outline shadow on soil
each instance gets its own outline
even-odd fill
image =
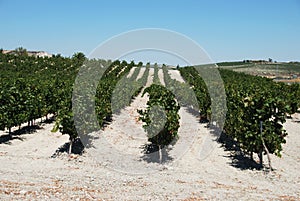
[[[188,108],[185,110],[197,118],[199,118],[199,123],[206,124],[206,126],[205,127],[210,129],[211,131],[210,130],[211,135],[215,137],[215,141],[216,141],[223,147],[226,152],[229,152],[229,155],[223,156],[231,159],[230,165],[234,167],[242,170],[251,169],[255,169],[259,170],[263,168],[260,164],[256,162],[249,156],[243,153],[243,151],[239,148],[238,144],[219,129],[215,126],[211,124],[207,118],[201,116],[198,111],[197,111],[192,108]]]
[[[11,144],[11,141],[14,140],[19,140],[23,141],[24,138],[21,137],[21,135],[28,134],[32,134],[36,132],[41,129],[42,129],[39,125],[35,125],[33,126],[26,126],[19,129],[10,133],[10,134],[0,136],[0,144]]]
[[[144,154],[141,158],[145,161],[149,163],[159,163],[163,164],[168,162],[172,160],[173,160],[173,158],[169,156],[168,151],[169,151],[166,147],[162,148],[159,151],[159,147],[157,145],[153,144],[147,144],[143,146],[142,147],[143,151],[142,151]]]
[[[227,134],[222,133],[218,141],[218,142],[222,144],[221,147],[223,147],[226,152],[229,152],[229,155],[225,155],[224,157],[227,157],[231,159],[230,165],[236,168],[243,170],[254,170],[252,169],[260,170],[264,168],[260,165],[260,164],[256,162],[249,156],[243,153],[243,151],[241,150],[236,142],[226,135]]]
[[[70,153],[75,154],[82,155],[84,151],[84,146],[79,138],[75,139],[75,140],[72,145],[72,152]],[[55,152],[51,157],[51,158],[55,158],[64,153],[67,153],[67,155],[69,151],[70,143],[68,142],[64,144],[55,151]]]
[[[53,122],[54,120],[54,118],[49,118],[41,122],[38,122],[36,125],[28,126],[21,127],[21,128],[10,133],[10,134],[8,133],[5,135],[0,136],[0,144],[11,144],[11,141],[14,140],[19,140],[23,141],[25,139],[21,136],[25,134],[31,134],[35,133],[39,130],[42,129],[41,125],[44,124],[48,124]]]

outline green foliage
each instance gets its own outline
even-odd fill
[[[111,105],[112,97],[116,97],[114,104],[116,112],[130,104],[131,100],[140,93],[142,87],[146,85],[149,76],[150,64],[146,64],[146,69],[142,77],[136,81],[142,65],[141,61],[137,66],[133,62],[129,63],[122,61],[86,60],[85,66],[81,66],[85,60],[85,56],[81,53],[77,53],[71,58],[65,58],[58,55],[51,58],[40,58],[30,57],[25,54],[16,55],[0,54],[0,130],[8,129],[44,116],[51,113],[55,115],[56,121],[53,131],[60,131],[64,134],[68,134],[73,141],[78,135],[77,131],[85,135],[97,127],[88,123],[92,121],[92,115],[86,111],[91,107],[90,103],[94,103],[98,122],[101,127],[105,121],[110,120],[113,113]],[[224,131],[239,143],[241,148],[248,153],[260,153],[263,149],[261,136],[269,151],[279,156],[287,134],[282,125],[285,121],[286,115],[295,113],[300,106],[300,84],[287,85],[282,83],[276,83],[269,79],[252,76],[227,70],[220,69],[220,73],[224,82],[227,98],[227,116],[224,127]],[[154,84],[145,89],[143,94],[148,93],[150,97],[147,109],[143,111],[139,111],[141,120],[145,123],[144,127],[148,134],[149,141],[158,145],[167,145],[178,138],[179,118],[178,112],[179,108],[178,104],[189,106],[194,105],[193,96],[195,94],[201,117],[212,121],[211,106],[212,101],[209,95],[207,87],[196,69],[191,67],[179,68],[180,73],[189,85],[187,86],[172,79],[168,73],[167,67],[163,65],[164,80],[168,90],[161,85],[158,76],[158,66],[154,65]],[[80,68],[89,76],[79,86],[78,91],[73,92],[73,85]],[[78,131],[75,127],[72,104],[78,104],[77,121],[82,129]],[[127,78],[128,73],[132,67],[136,67],[131,77]],[[263,130],[260,134],[260,122],[263,122]],[[165,117],[166,121],[159,121],[161,117]],[[72,102],[72,96],[76,97],[75,102]],[[96,81],[89,85],[91,79]],[[150,109],[158,105],[157,109]],[[193,89],[193,93],[190,92],[189,88]],[[118,96],[113,96],[114,92]]]
[[[122,77],[122,78],[117,84],[113,92],[112,97],[112,103],[114,111],[112,112],[118,112],[123,108],[129,105],[130,105],[131,101],[134,97],[138,95],[143,87],[140,82],[139,83],[136,79],[139,73],[141,68],[137,66],[134,70],[132,75],[128,78],[128,73],[127,75]]]
[[[262,140],[263,139],[269,152],[278,156],[282,150],[282,144],[285,143],[285,137],[287,134],[282,125],[285,122],[286,114],[293,114],[299,107],[299,85],[295,85],[289,86],[282,83],[276,83],[269,79],[265,78],[248,75],[241,73],[237,73],[229,70],[219,69],[221,75],[224,82],[227,99],[227,109],[228,109],[224,128],[224,132],[237,142],[244,151],[251,154],[253,153],[260,153],[264,151]],[[191,84],[194,90],[198,100],[201,113],[209,114],[210,103],[208,94],[204,84],[196,70],[190,66],[186,68],[181,68],[180,71],[185,80]],[[262,133],[260,133],[260,121],[263,125]]]
[[[15,53],[19,56],[27,56],[28,54],[27,50],[26,49],[22,47],[19,47],[15,49]]]
[[[262,137],[270,153],[280,156],[280,152],[282,148],[281,144],[286,142],[284,138],[287,134],[282,125],[285,121],[286,114],[292,112],[290,107],[291,100],[282,94],[282,90],[288,89],[289,86],[276,83],[269,79],[247,75],[242,73],[236,73],[232,71],[224,70],[220,70],[220,72],[224,81],[226,90],[228,111],[224,129],[226,133],[236,140],[245,151],[251,153],[261,153],[264,149],[260,133],[260,121],[263,124]]]
[[[81,111],[77,111],[77,122],[83,123],[79,127],[84,128],[79,130],[83,134],[87,133],[93,130],[93,126],[89,125],[91,115],[86,110],[90,107],[89,103],[94,100],[97,117],[100,127],[104,121],[110,119],[112,114],[111,107],[111,96],[116,85],[120,79],[126,75],[135,64],[132,62],[128,64],[126,61],[115,61],[115,62],[100,60],[90,60],[85,62],[86,65],[82,65],[86,58],[83,53],[76,53],[71,59],[59,56],[40,58],[31,57],[24,55],[20,56],[16,55],[0,54],[0,69],[2,73],[0,75],[0,129],[10,128],[26,122],[33,122],[33,120],[44,116],[51,113],[55,115],[56,121],[53,131],[59,131],[63,134],[68,134],[71,141],[78,137],[78,130],[75,126],[74,115],[72,108],[72,104],[78,104]],[[73,87],[79,68],[87,74],[86,81],[93,79],[100,82],[94,83],[94,86],[88,86],[88,82],[79,84],[79,92],[73,93]],[[139,85],[145,83],[145,77],[139,80]],[[86,97],[89,95],[95,95],[94,88],[97,88],[96,97]],[[72,97],[77,95],[77,99],[72,103]],[[148,76],[149,72],[149,67],[145,74]],[[102,79],[97,77],[104,73]],[[134,91],[133,96],[138,94],[139,92]],[[134,75],[136,78],[138,72]],[[80,95],[86,95],[81,98]]]
[[[175,100],[175,96],[168,90],[164,87],[156,84],[152,84],[152,85],[144,90],[143,94],[149,94],[149,100],[147,103],[147,107],[145,111],[139,109],[140,119],[146,124],[143,127],[147,133],[148,137],[148,140],[152,143],[156,145],[162,146],[170,144],[175,142],[178,138],[179,120],[180,118],[178,112],[180,108]]]
[[[121,62],[117,60],[111,63],[101,60],[99,61],[92,60],[86,61],[78,75],[81,78],[75,82],[76,87],[74,87],[73,94],[73,111],[69,107],[66,111],[68,115],[66,116],[68,117],[73,115],[75,119],[76,123],[76,135],[80,133],[81,136],[86,135],[100,128],[103,124],[105,122],[110,120],[114,111],[112,111],[111,100],[114,90],[118,82],[127,75],[130,70],[135,64],[133,63],[128,64],[125,61]],[[96,113],[96,119],[94,119],[94,113]],[[118,104],[118,106],[123,106],[122,104]],[[67,124],[66,127],[70,127],[70,125]],[[73,114],[74,111],[76,115]],[[71,98],[68,100],[71,101]]]
[[[225,66],[223,67],[230,66],[236,66],[245,65],[248,63],[241,61],[238,61],[234,62],[225,62],[217,63],[218,66],[222,67]]]
[[[82,61],[84,61],[86,58],[84,54],[85,53],[79,52],[75,53],[74,53],[72,57],[72,59]]]
[[[194,110],[198,110],[198,103],[195,96],[194,92],[189,85],[190,84],[184,83],[182,83],[174,79],[173,80],[169,74],[167,67],[164,64],[162,68],[163,70],[163,76],[166,87],[169,90],[176,96],[176,100],[177,100],[180,106],[184,106],[193,108]]]
[[[202,120],[205,120],[210,119],[211,111],[210,107],[211,105],[211,101],[206,84],[205,83],[201,76],[200,77],[196,69],[192,67],[186,67],[184,68],[180,68],[179,70],[181,75],[194,91],[194,93],[196,97],[198,102],[199,110],[201,117]]]
[[[56,114],[64,97],[62,93],[66,88],[65,86],[72,82],[77,67],[73,66],[72,61],[67,58],[37,58],[24,55],[18,55],[0,54],[0,103],[0,129],[10,128],[14,126],[19,126],[23,123],[27,122],[32,124],[33,120],[44,116],[48,114]]]
[[[159,84],[157,85],[161,84],[158,74],[159,68],[158,69],[158,65],[156,62],[154,65],[154,69],[153,82],[155,84]]]

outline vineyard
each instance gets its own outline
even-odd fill
[[[237,146],[244,156],[256,163],[255,156],[259,158],[258,164],[260,168],[271,170],[279,168],[271,162],[272,154],[281,157],[289,134],[284,126],[292,115],[299,113],[300,103],[300,84],[288,85],[284,83],[279,83],[267,78],[251,75],[222,68],[215,68],[222,78],[222,83],[211,82],[212,86],[207,86],[204,69],[208,67],[199,66],[176,68],[170,68],[165,65],[136,63],[123,61],[89,60],[81,53],[76,53],[70,59],[58,55],[48,58],[39,58],[23,55],[7,55],[0,53],[0,130],[9,136],[11,141],[15,134],[14,130],[36,125],[35,120],[41,118],[45,120],[51,117],[54,121],[52,132],[58,132],[68,136],[70,145],[68,152],[72,153],[72,145],[79,138],[85,146],[86,151],[93,146],[93,140],[90,134],[100,131],[106,132],[115,119],[136,101],[141,99],[146,100],[142,109],[134,109],[138,116],[135,120],[145,133],[146,143],[156,150],[167,149],[168,152],[178,144],[186,136],[182,135],[180,129],[182,125],[182,111],[191,115],[197,122],[193,124],[209,131],[220,128],[222,129],[222,135],[233,142],[232,146]],[[223,84],[226,95],[226,114],[221,103],[216,102],[216,98]],[[173,78],[175,71],[181,77],[183,82]],[[264,165],[263,158],[265,154],[268,159],[268,166]],[[216,88],[214,96],[210,94],[212,88]],[[160,159],[157,164],[167,161]],[[219,117],[223,115],[227,115],[225,119]],[[115,141],[120,140],[117,135]]]
[[[282,83],[276,83],[269,79],[260,77],[256,77],[223,69],[220,69],[220,73],[224,82],[227,100],[227,106],[228,110],[224,127],[224,132],[237,142],[243,150],[253,158],[253,153],[259,154],[261,166],[262,164],[262,156],[263,152],[268,154],[273,153],[279,156],[282,149],[282,143],[286,143],[284,138],[287,134],[283,127],[285,121],[286,115],[296,113],[300,105],[299,98],[299,85],[296,84],[289,86]],[[200,113],[211,122],[210,115],[210,99],[204,81],[198,73],[195,68],[190,67],[180,69],[181,74],[191,86],[194,86],[195,93],[199,102]]]
[[[32,125],[35,119],[46,116],[49,114],[57,114],[60,108],[63,107],[64,101],[70,98],[70,90],[74,81],[77,72],[83,61],[80,57],[76,57],[76,55],[71,59],[58,56],[51,58],[37,58],[19,55],[8,55],[0,54],[0,100],[1,104],[0,121],[0,130],[7,128],[11,134],[11,127],[19,126],[23,123],[28,122],[28,125]]]
[[[71,144],[78,136],[78,132],[87,135],[111,120],[113,114],[130,105],[131,101],[141,92],[149,94],[150,98],[147,111],[139,111],[141,120],[146,123],[145,128],[149,136],[149,141],[158,145],[167,145],[177,138],[179,105],[196,109],[200,112],[200,122],[212,122],[216,120],[216,124],[222,124],[216,119],[212,119],[211,99],[205,82],[196,69],[202,67],[187,67],[178,69],[188,85],[179,82],[171,78],[165,65],[162,67],[165,87],[162,86],[158,76],[158,64],[154,65],[153,85],[143,90],[149,75],[150,63],[147,64],[146,69],[141,78],[136,79],[143,65],[140,61],[139,64],[116,61],[93,60],[85,61],[85,56],[78,52],[71,58],[64,58],[59,56],[51,58],[38,58],[25,56],[7,55],[1,54],[1,62],[0,99],[1,103],[0,130],[8,129],[10,135],[12,128],[28,122],[28,126],[32,125],[37,118],[46,117],[50,114],[54,114],[56,121],[53,131],[59,131],[63,134],[69,134]],[[223,69],[219,69],[225,88],[228,109],[223,129],[225,134],[236,141],[244,152],[253,158],[253,153],[258,153],[262,165],[262,153],[279,155],[287,133],[283,128],[287,115],[295,114],[300,106],[300,88],[298,84],[289,85],[274,82],[270,79],[243,74]],[[154,128],[163,126],[159,118],[154,122],[155,116],[161,117],[160,110],[150,114],[151,109],[155,104],[165,108],[167,121],[162,132]],[[86,110],[94,102],[98,125],[93,124],[91,114]],[[76,82],[76,88],[73,87],[77,73],[89,76],[82,78],[81,83]],[[75,111],[75,117],[72,109],[72,104],[83,110]],[[95,80],[92,86],[88,84],[90,79]],[[127,76],[133,67],[135,68],[131,76]],[[92,93],[93,87],[97,89],[95,94]],[[75,126],[74,117],[78,125]],[[99,75],[103,75],[100,80]]]

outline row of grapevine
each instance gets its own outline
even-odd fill
[[[137,110],[140,115],[139,120],[145,123],[143,127],[147,134],[148,140],[151,144],[147,146],[146,153],[151,153],[155,150],[158,150],[159,161],[160,163],[167,159],[165,154],[167,149],[166,145],[175,144],[179,137],[178,135],[179,123],[180,116],[178,114],[180,107],[176,100],[174,93],[162,85],[158,75],[159,69],[156,63],[154,69],[153,82],[151,86],[146,88],[143,92],[142,97],[146,94],[150,95],[147,104],[147,108],[144,110]],[[165,73],[165,64],[163,67],[164,71],[162,72]],[[150,156],[155,158],[155,154]],[[166,80],[163,81],[166,82]]]
[[[146,68],[142,76],[142,77],[137,80],[140,84],[140,85],[145,86],[146,86],[148,80],[150,68],[150,63],[147,63],[146,66]]]
[[[163,71],[163,76],[166,87],[169,90],[174,94],[180,106],[185,106],[191,108],[195,110],[198,110],[198,103],[196,98],[194,92],[188,84],[184,82],[182,83],[176,80],[177,79],[172,79],[169,73],[168,69],[166,65],[163,65],[162,69]]]
[[[94,100],[94,103],[97,115],[97,120],[102,127],[105,120],[109,120],[112,114],[111,103],[111,96],[115,87],[119,80],[125,76],[135,64],[132,62],[128,64],[127,62],[98,60],[86,60],[82,53],[75,54],[72,58],[65,58],[58,55],[50,58],[39,58],[22,55],[10,55],[0,53],[0,68],[1,72],[0,77],[0,130],[9,129],[10,132],[12,127],[21,125],[26,122],[33,122],[34,119],[42,117],[52,113],[55,117],[56,122],[53,131],[59,130],[64,134],[69,134],[71,143],[78,135],[74,120],[74,114],[71,106],[78,101],[84,103],[86,97],[74,99],[72,103],[72,97],[76,96],[73,89],[75,87],[74,83],[78,72],[86,72],[86,84],[91,80],[93,85],[86,86],[79,84],[78,87],[83,86],[81,94],[88,95],[93,94],[93,98],[87,98],[87,100]],[[78,113],[80,118],[86,120],[82,127],[87,127],[86,133],[91,127],[89,123],[88,115],[83,110]],[[144,75],[140,81],[142,84],[146,81]],[[87,104],[81,104],[86,108],[91,107]],[[139,66],[143,65],[140,62]],[[134,76],[137,76],[137,71]]]
[[[242,150],[252,156],[253,152],[259,154],[261,165],[263,153],[272,154],[279,156],[282,149],[282,143],[285,143],[285,137],[287,134],[282,125],[285,122],[286,114],[291,114],[296,112],[300,105],[297,96],[299,97],[299,85],[290,86],[280,83],[276,83],[269,79],[260,77],[253,76],[235,72],[229,70],[219,69],[221,75],[224,82],[227,99],[227,113],[224,128],[224,132],[238,143]],[[194,67],[188,67],[179,69],[183,78],[193,87],[199,102],[200,110],[209,110],[210,102],[202,79]],[[199,96],[205,97],[199,101]]]
[[[148,94],[149,96],[149,101],[147,102],[147,106],[146,110],[137,110],[140,115],[140,119],[146,124],[143,127],[147,133],[148,139],[151,143],[160,147],[161,148],[172,143],[175,143],[178,138],[179,120],[180,118],[178,112],[180,107],[176,101],[174,94],[161,85],[153,84],[151,86],[146,88],[143,92],[143,95]]]
[[[157,85],[161,84],[158,74],[159,68],[158,69],[158,65],[156,62],[154,65],[154,69],[153,82],[155,84],[159,84]]]
[[[205,83],[201,76],[199,76],[197,71],[195,68],[189,67],[185,67],[187,68],[179,68],[180,73],[183,78],[189,84],[193,90],[198,102],[199,111],[201,116],[201,121],[205,121],[210,119],[211,111],[210,109],[211,101],[206,84]]]
[[[291,114],[296,112],[294,105],[297,105],[295,97],[289,96],[292,94],[291,87],[282,83],[276,83],[269,79],[265,78],[252,76],[227,70],[219,70],[224,81],[226,90],[228,114],[225,123],[224,131],[239,143],[241,148],[251,155],[256,152],[259,156],[262,165],[262,156],[263,152],[268,154],[270,153],[281,157],[282,143],[286,142],[284,137],[288,134],[283,128],[283,124],[286,120],[286,115]]]
[[[114,90],[118,82],[130,72],[131,68],[135,66],[134,62],[128,63],[124,61],[120,62],[118,60],[108,64],[101,65],[97,64],[97,61],[87,60],[81,68],[75,81],[73,88],[70,89],[70,95],[64,102],[64,106],[58,112],[56,120],[56,124],[53,131],[59,130],[64,134],[68,134],[70,137],[70,143],[72,143],[79,135],[88,137],[86,139],[80,138],[84,140],[84,144],[89,144],[88,134],[99,129],[105,122],[110,121],[113,113],[111,105],[111,98]]]
[[[24,123],[32,124],[33,120],[47,115],[52,113],[55,114],[60,106],[65,86],[69,84],[76,72],[78,60],[75,58],[72,59],[59,57],[47,58],[38,58],[27,56],[8,55],[0,53],[0,69],[1,73],[0,78],[0,129],[3,130],[7,128],[10,133],[12,127],[19,126]]]
[[[147,66],[143,75],[138,81],[137,78],[141,70],[142,65],[141,61],[134,70],[132,75],[128,78],[128,75],[123,77],[117,84],[114,91],[112,95],[112,99],[113,113],[118,113],[122,109],[126,107],[127,106],[129,106],[134,97],[135,97],[139,94],[146,83],[148,78],[150,67],[149,65]]]

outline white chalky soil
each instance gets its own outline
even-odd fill
[[[100,163],[89,149],[81,156],[66,156],[55,158],[50,158],[56,149],[68,141],[68,136],[57,133],[51,133],[53,124],[41,124],[42,129],[38,129],[35,133],[21,135],[18,139],[10,140],[10,144],[0,143],[0,200],[134,200],[202,200],[206,199],[223,200],[299,200],[300,196],[300,137],[299,133],[300,127],[299,114],[294,116],[293,119],[288,119],[284,126],[289,134],[286,138],[287,142],[283,147],[282,158],[272,157],[273,166],[276,170],[270,173],[254,170],[242,170],[231,165],[232,161],[229,152],[224,150],[218,142],[213,142],[215,148],[205,160],[197,160],[197,154],[205,137],[213,139],[204,124],[199,124],[197,118],[189,113],[183,108],[179,111],[181,116],[179,133],[180,139],[169,153],[170,157],[177,158],[173,163],[162,165],[141,160],[139,168],[134,165],[143,154],[141,146],[148,142],[141,122],[137,121],[138,115],[136,109],[146,108],[147,97],[138,96],[129,107],[125,108],[120,114],[113,117],[113,122],[102,131],[108,144],[120,153],[130,157],[134,163],[126,165],[120,156],[106,154]],[[132,169],[130,173],[126,173],[114,170],[110,165],[118,160]],[[173,78],[183,81],[177,71],[170,71]],[[157,171],[144,174],[138,170],[144,166],[146,171],[152,169]],[[151,69],[147,86],[151,84],[154,69]],[[158,73],[162,81],[162,72]],[[196,132],[196,137],[190,137]],[[7,133],[0,132],[0,136]],[[140,174],[134,174],[135,170]],[[190,146],[185,148],[186,143]],[[106,148],[102,147],[104,153]]]

